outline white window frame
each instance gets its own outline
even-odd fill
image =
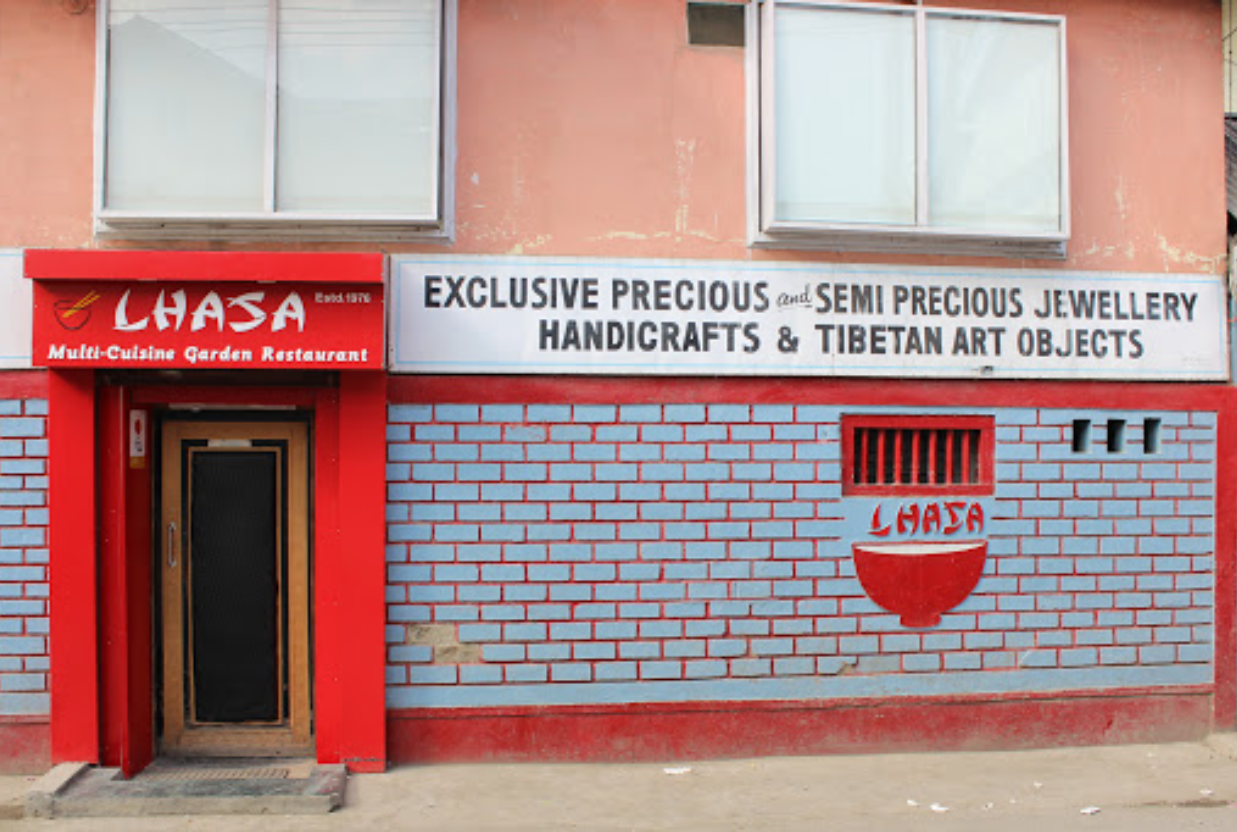
[[[1065,17],[968,9],[851,2],[840,0],[750,0],[747,10],[747,208],[749,245],[756,248],[806,249],[1056,259],[1064,259],[1070,234],[1069,139],[1066,27]],[[772,222],[774,154],[773,72],[774,36],[774,17],[778,5],[873,12],[891,12],[915,17],[916,47],[916,226],[901,226],[823,222]],[[1059,191],[1060,214],[1058,228],[1047,232],[1002,232],[926,226],[928,200],[926,23],[928,15],[1044,23],[1058,27],[1060,140]]]
[[[267,210],[262,212],[184,212],[119,210],[106,208],[108,48],[110,0],[97,2],[94,140],[94,236],[105,239],[290,240],[398,241],[452,243],[455,235],[454,210],[455,196],[454,175],[456,156],[456,38],[458,19],[457,0],[440,0],[442,9],[440,44],[438,154],[436,177],[437,212],[433,215],[298,212],[274,210],[274,131],[268,126],[274,124],[278,81],[277,40],[277,0],[268,0],[270,25],[267,31],[267,95],[264,200]]]

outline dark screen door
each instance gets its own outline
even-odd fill
[[[275,452],[196,450],[190,454],[189,519],[191,650],[193,720],[201,722],[277,721],[280,717],[280,602],[280,538],[278,524],[278,460]]]
[[[161,746],[164,752],[221,756],[303,752],[312,745],[312,700],[309,607],[308,427],[304,422],[170,419],[161,424],[160,500],[161,662]]]

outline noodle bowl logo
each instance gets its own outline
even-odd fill
[[[59,300],[54,303],[56,321],[66,330],[75,331],[82,329],[90,319],[91,311],[90,307],[101,298],[100,294],[92,290],[77,301]]]

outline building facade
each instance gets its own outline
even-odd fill
[[[963,3],[389,0],[339,2],[0,2],[0,194],[0,765],[16,769],[75,759],[139,770],[158,754],[306,753],[365,772],[408,761],[528,759],[599,760],[1168,740],[1197,737],[1237,719],[1233,445],[1226,259],[1221,8],[1207,0],[1029,0]]]

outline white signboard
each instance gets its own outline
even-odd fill
[[[23,278],[23,257],[20,251],[0,249],[0,369],[23,369],[32,367],[32,282]]]
[[[390,370],[404,373],[769,375],[1226,380],[1225,284],[1212,275],[941,269],[794,263],[434,256],[393,257]]]

